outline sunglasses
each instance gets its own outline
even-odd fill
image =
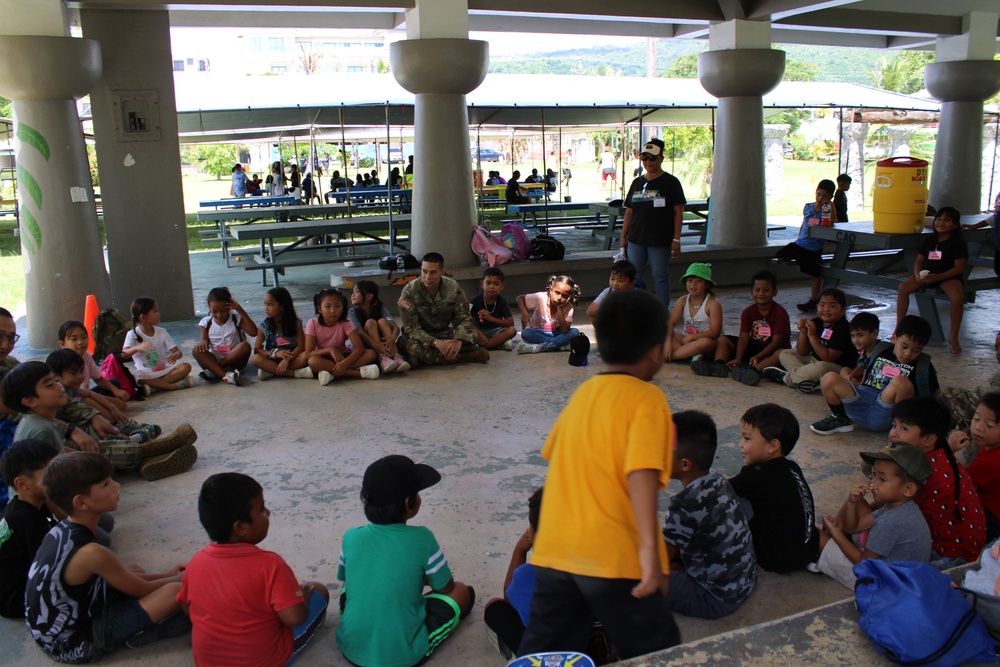
[[[647,154],[643,154],[641,155],[640,156],[640,160],[645,162],[654,161],[655,161],[660,157]]]

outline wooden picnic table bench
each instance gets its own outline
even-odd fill
[[[234,197],[211,200],[205,200],[198,203],[201,208],[237,208],[247,206],[257,206],[255,207],[290,205],[302,202],[300,197],[289,195],[282,195],[280,196],[258,196]]]
[[[887,234],[874,231],[874,222],[844,222],[830,227],[814,226],[809,228],[809,236],[835,243],[836,247],[829,264],[821,267],[824,288],[835,287],[842,281],[846,281],[898,290],[900,283],[913,272],[917,256],[927,234]],[[933,340],[944,340],[944,335],[935,300],[948,298],[935,286],[914,292],[920,315],[931,324]],[[969,261],[963,278],[967,302],[974,302],[976,291],[1000,288],[1000,280],[994,277],[970,278],[975,262]],[[993,230],[989,227],[961,232],[969,247],[970,260],[979,256],[984,245],[992,245]],[[847,261],[858,258],[862,253],[871,253],[872,248],[889,260],[866,271],[847,268]],[[883,271],[899,261],[905,262],[906,273],[904,277],[885,275]],[[992,216],[992,213],[962,217],[974,223]]]
[[[353,243],[346,243],[340,240],[343,235],[356,234],[366,237],[380,246],[386,242],[391,253],[397,246],[405,250],[397,241],[399,229],[409,229],[412,221],[410,214],[398,214],[390,216],[363,216],[348,218],[257,224],[231,228],[232,235],[238,240],[260,240],[260,251],[252,256],[253,263],[244,266],[244,270],[262,270],[262,283],[267,286],[267,272],[271,273],[273,286],[278,286],[278,275],[284,275],[284,270],[289,267],[329,263],[344,258],[342,252],[345,248],[352,249],[357,245]],[[301,237],[284,247],[275,248],[275,239]],[[321,239],[321,244],[304,246],[310,239]],[[336,242],[325,242],[327,236],[336,237]],[[384,237],[378,234],[388,230],[388,236]],[[335,250],[337,255],[329,256],[329,250]]]

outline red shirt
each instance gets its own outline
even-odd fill
[[[786,348],[790,346],[789,339],[791,331],[789,314],[779,303],[773,302],[767,316],[762,315],[755,302],[742,311],[741,318],[740,333],[748,333],[751,340],[756,342],[765,347],[770,344],[775,336],[785,336],[783,347]]]
[[[194,662],[200,667],[226,665],[282,667],[293,654],[293,631],[279,619],[277,612],[304,602],[302,590],[291,569],[279,555],[246,543],[226,544],[210,543],[192,557],[184,573],[181,589],[177,597],[178,602],[191,605],[189,611],[193,627],[192,638]]]
[[[931,532],[933,550],[943,557],[956,557],[970,562],[978,559],[986,540],[986,521],[978,495],[968,472],[958,463],[960,486],[959,504],[962,520],[958,520],[955,515],[955,488],[954,471],[943,450],[935,450],[928,455],[932,470],[932,474],[916,502],[927,522]]]
[[[992,449],[980,449],[973,461],[966,470],[976,487],[983,506],[995,517],[1000,518],[1000,446]]]

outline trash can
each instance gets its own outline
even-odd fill
[[[927,183],[928,165],[927,161],[906,157],[896,157],[877,162],[874,182],[873,211],[874,229],[875,233],[896,234],[909,234],[922,233],[924,229],[924,218],[926,214],[928,195]]]

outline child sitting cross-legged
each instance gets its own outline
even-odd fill
[[[56,420],[56,414],[67,402],[66,392],[50,369],[43,362],[26,362],[14,368],[4,377],[2,387],[4,403],[8,409],[23,413],[14,436],[14,440],[37,439],[60,448],[80,449],[100,452],[107,457],[115,468],[121,471],[138,470],[140,475],[150,481],[181,473],[191,467],[197,459],[197,451],[193,445],[198,436],[190,425],[184,424],[171,434],[146,443],[138,443],[127,440],[107,440],[95,441],[92,437],[73,438],[77,426],[71,422],[64,425]]]
[[[101,516],[118,508],[121,486],[111,479],[112,467],[108,459],[96,452],[72,452],[56,457],[46,469],[41,482],[48,500],[67,516],[44,537],[29,571],[25,599],[27,622],[35,642],[54,661],[78,663],[93,661],[123,645],[136,648],[185,634],[190,630],[190,622],[181,614],[177,599],[183,565],[177,565],[168,572],[157,574],[143,572],[141,568],[123,565],[111,551],[95,542],[94,534]]]
[[[60,348],[70,349],[80,355],[83,360],[84,365],[82,389],[91,389],[90,381],[94,382],[94,393],[101,395],[106,400],[123,412],[129,399],[129,394],[102,376],[101,371],[88,350],[89,342],[89,335],[83,323],[75,320],[69,320],[60,325],[58,333],[59,337],[58,343]]]
[[[707,263],[692,263],[680,281],[686,288],[686,294],[678,298],[671,313],[668,325],[669,334],[665,346],[665,360],[672,361],[714,356],[718,339],[722,331],[722,307],[712,291],[714,284],[711,268]],[[678,325],[682,325],[683,334],[675,330]]]
[[[131,309],[133,327],[127,332],[121,353],[122,359],[132,359],[135,365],[134,374],[146,397],[156,390],[176,390],[192,387],[192,382],[189,376],[192,367],[187,363],[179,363],[183,354],[165,329],[159,326],[161,320],[159,310],[155,300],[149,297],[138,297],[132,302]]]
[[[906,561],[929,562],[931,551],[931,537],[928,525],[914,501],[932,475],[931,465],[919,448],[906,444],[898,444],[876,452],[861,452],[861,459],[873,466],[871,482],[854,485],[837,517],[824,516],[820,541],[821,555],[814,568],[853,590],[856,582],[852,567],[866,558],[879,558],[889,561]],[[864,500],[869,492],[875,503]]]
[[[369,524],[350,529],[343,536],[337,579],[344,582],[340,598],[341,619],[336,634],[337,644],[346,658],[357,667],[400,667],[422,664],[471,611],[475,601],[474,589],[453,579],[447,560],[431,531],[424,527],[407,525],[419,512],[422,500],[419,492],[440,482],[440,474],[433,468],[400,455],[390,455],[377,460],[366,469],[362,483],[361,497]]]
[[[548,280],[546,292],[518,295],[517,302],[521,316],[522,329],[521,334],[522,341],[516,346],[517,354],[530,354],[563,350],[568,351],[569,342],[580,332],[576,329],[571,327],[575,306],[579,298],[580,289],[578,285],[571,277],[564,275],[551,275]]]
[[[247,337],[257,337],[257,327],[238,301],[226,287],[215,287],[210,290],[207,297],[209,315],[199,321],[200,342],[193,347],[192,354],[203,370],[198,375],[210,384],[222,381],[236,387],[240,386],[240,375],[248,363],[252,350]]]
[[[878,316],[869,312],[861,311],[850,320],[850,328],[851,340],[858,353],[857,366],[853,368],[844,368],[840,371],[840,375],[850,380],[855,385],[859,384],[863,377],[865,368],[875,347],[879,343],[880,323]]]
[[[348,312],[348,319],[360,336],[366,347],[374,350],[379,355],[378,364],[381,373],[406,372],[412,367],[399,353],[401,333],[399,326],[395,322],[388,308],[379,298],[379,287],[373,280],[358,280],[353,288],[350,299],[352,306]]]
[[[502,270],[496,267],[490,267],[484,270],[481,284],[482,291],[470,300],[469,304],[477,344],[489,350],[495,349],[514,350],[511,341],[517,333],[509,304],[501,294],[504,288],[505,276]]]
[[[929,356],[922,351],[930,338],[931,328],[927,321],[917,316],[906,316],[898,324],[890,342],[881,342],[874,346],[859,378],[853,372],[848,378],[834,372],[823,375],[821,388],[831,412],[828,417],[810,425],[810,430],[820,435],[830,435],[840,432],[850,432],[857,426],[865,430],[876,431],[888,430],[892,422],[891,413],[893,405],[912,396],[934,396],[939,390],[937,375]]]
[[[692,372],[700,376],[724,377],[731,370],[733,379],[749,386],[756,385],[760,381],[762,369],[777,365],[780,352],[789,347],[790,331],[790,321],[787,311],[773,299],[777,292],[777,276],[770,271],[762,270],[752,275],[750,292],[753,302],[741,312],[739,336],[726,335],[719,338],[713,362],[706,358],[693,361],[691,365]]]
[[[376,380],[380,374],[376,352],[365,348],[360,335],[348,318],[348,305],[346,297],[336,288],[328,287],[317,292],[313,298],[316,317],[308,321],[305,330],[304,354],[310,371],[316,375],[321,386],[326,386],[336,378],[350,377]]]
[[[757,578],[757,567],[749,525],[732,486],[722,475],[711,469],[717,446],[717,430],[712,418],[703,412],[691,410],[673,414],[677,436],[671,477],[680,481],[685,487],[671,498],[663,530],[671,565],[670,583],[667,594],[667,603],[671,610],[685,615],[711,619],[723,617],[736,611],[751,593]]]
[[[757,562],[763,569],[779,573],[786,573],[806,567],[818,554],[818,532],[814,525],[815,519],[813,497],[800,467],[788,457],[799,438],[799,424],[793,413],[784,407],[771,403],[751,407],[740,419],[740,448],[745,465],[737,475],[728,481],[741,499],[741,505],[749,521]]]
[[[309,641],[325,619],[329,598],[329,590],[319,582],[299,583],[291,569],[279,554],[260,549],[257,545],[268,536],[271,511],[265,505],[262,487],[251,477],[238,473],[220,473],[211,476],[203,483],[198,500],[199,520],[212,541],[193,556],[187,566],[177,600],[192,622],[192,650],[195,663],[202,667],[229,665],[272,667],[287,665]]]

